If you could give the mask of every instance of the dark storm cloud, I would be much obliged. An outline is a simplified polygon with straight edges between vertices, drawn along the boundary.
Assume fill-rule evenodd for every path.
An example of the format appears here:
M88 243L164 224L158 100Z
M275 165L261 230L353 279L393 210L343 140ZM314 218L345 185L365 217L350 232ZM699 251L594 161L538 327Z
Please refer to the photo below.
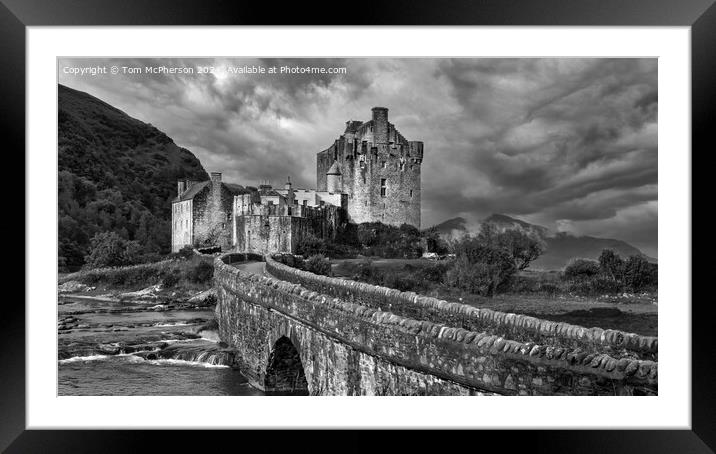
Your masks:
M426 153L423 165L423 222L427 226L460 214L474 221L497 211L581 234L599 234L598 229L615 238L631 239L652 254L656 253L657 114L657 59L215 59L155 59L91 60L92 64L189 66L200 65L220 67L226 65L347 67L347 74L214 76L210 75L128 75L89 77L60 75L60 82L90 93L144 121L152 123L198 156L207 170L222 170L228 179L249 185L266 178L279 185L289 174L299 186L315 186L315 153L331 144L343 130L346 120L368 120L372 106L383 105L390 108L390 119L409 140L424 140ZM87 64L87 60L63 60L59 66Z

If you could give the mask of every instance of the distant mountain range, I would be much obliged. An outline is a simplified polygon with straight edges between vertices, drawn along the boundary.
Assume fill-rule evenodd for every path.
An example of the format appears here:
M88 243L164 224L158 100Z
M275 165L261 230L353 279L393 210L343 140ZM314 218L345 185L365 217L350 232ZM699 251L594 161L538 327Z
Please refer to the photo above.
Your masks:
M59 263L61 270L75 269L83 264L93 235L99 232L113 231L128 240L138 241L145 252L169 253L171 237L171 199L176 197L177 179L207 180L208 176L198 159L189 151L176 145L171 138L153 126L131 117L120 110L87 93L58 85L58 161Z
M575 236L571 234L562 232L553 232L546 227L528 223L524 221L501 214L493 214L481 222L486 223L491 223L502 229L508 229L517 228L540 237L546 242L546 251L534 262L529 267L533 269L562 269L571 258L579 258L597 259L603 249L613 249L623 257L634 255L640 255L652 262L656 262L655 258L645 255L637 248L621 240L586 236ZM469 233L476 233L471 230L468 221L461 217L456 217L433 226L442 237L457 237Z

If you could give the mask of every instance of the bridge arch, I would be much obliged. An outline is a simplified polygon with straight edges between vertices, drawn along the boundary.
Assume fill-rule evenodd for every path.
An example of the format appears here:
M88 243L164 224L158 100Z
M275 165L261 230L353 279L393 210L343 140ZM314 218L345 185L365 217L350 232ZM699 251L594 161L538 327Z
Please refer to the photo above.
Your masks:
M268 359L264 381L264 388L267 393L299 395L309 395L309 389L304 368L299 349L290 338L285 335L281 335L273 344Z

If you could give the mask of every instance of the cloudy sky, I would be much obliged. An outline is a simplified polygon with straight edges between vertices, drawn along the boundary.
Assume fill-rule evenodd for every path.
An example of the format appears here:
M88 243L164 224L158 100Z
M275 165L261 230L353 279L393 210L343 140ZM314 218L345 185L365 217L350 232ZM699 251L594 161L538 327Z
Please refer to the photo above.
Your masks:
M289 174L298 187L315 187L315 153L329 146L343 131L347 120L369 120L371 106L389 107L389 119L408 140L422 140L425 145L422 179L423 196L422 219L426 227L460 215L474 223L492 213L503 213L560 231L626 240L651 256L657 256L657 59L212 59L64 59L59 62L59 83L94 95L138 119L151 123L198 157L207 171L223 171L226 181L254 185L263 178L280 185ZM224 68L302 66L346 69L345 74L233 74ZM187 67L214 66L216 74L145 74L145 66ZM71 74L66 68L97 66L107 67L107 75ZM141 67L142 74L109 74L111 66Z

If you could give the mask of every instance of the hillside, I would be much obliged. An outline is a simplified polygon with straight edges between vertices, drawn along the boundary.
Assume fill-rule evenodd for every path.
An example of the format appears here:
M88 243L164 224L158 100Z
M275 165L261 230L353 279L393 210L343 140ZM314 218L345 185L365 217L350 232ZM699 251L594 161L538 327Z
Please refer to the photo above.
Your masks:
M106 103L86 93L58 85L58 161L59 259L60 270L72 270L82 265L92 237L95 233L110 230L129 240L137 240L145 252L159 254L168 252L170 248L171 199L176 195L176 180L184 177L204 181L209 177L198 160L191 152L178 146L162 132L151 125L135 119Z
M554 233L545 227L533 224L501 214L494 214L482 221L492 223L501 228L518 228L541 237L546 242L546 251L534 262L530 265L530 269L562 269L569 260L576 257L583 258L597 259L602 250L608 248L614 250L623 257L631 255L641 255L654 263L656 259L645 255L637 248L621 240L586 236L576 236L566 233ZM470 232L467 221L461 217L456 217L443 222L433 227L442 237L453 237Z

